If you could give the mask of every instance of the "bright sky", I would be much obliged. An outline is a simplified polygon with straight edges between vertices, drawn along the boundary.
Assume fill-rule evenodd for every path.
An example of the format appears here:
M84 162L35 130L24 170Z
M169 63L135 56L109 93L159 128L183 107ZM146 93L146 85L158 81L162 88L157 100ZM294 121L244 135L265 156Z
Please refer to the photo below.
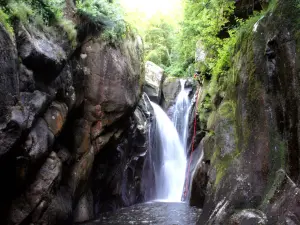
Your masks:
M181 9L181 0L120 0L120 2L125 8L127 12L127 13L134 12L139 12L143 14L144 14L147 19L151 18L154 14L159 13L160 13L167 16L172 16L172 14L177 14L178 16L178 13Z

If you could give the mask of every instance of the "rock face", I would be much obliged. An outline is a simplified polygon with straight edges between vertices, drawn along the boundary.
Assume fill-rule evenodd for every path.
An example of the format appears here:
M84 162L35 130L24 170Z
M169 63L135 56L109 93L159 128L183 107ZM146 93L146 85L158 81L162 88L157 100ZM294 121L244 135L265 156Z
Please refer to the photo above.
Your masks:
M148 99L145 94L144 94L132 116L130 117L128 121L124 121L122 129L116 131L111 137L112 141L99 153L95 160L93 176L93 191L96 210L95 208L96 213L114 210L119 208L148 200L154 197L154 193L151 190L151 185L154 189L154 175L146 174L150 171L154 171L151 163L148 163L150 154L148 150L150 146L148 142L150 121L153 115L151 112L152 108Z
M162 92L162 83L164 79L164 73L163 69L158 66L152 62L148 61L147 61L145 65L145 79L144 92L147 94L151 101L156 102L154 103L160 104Z
M161 105L162 107L165 111L169 109L172 105L174 105L176 98L181 89L180 80L179 78L172 77L168 77L164 80L162 88L162 101Z
M0 177L6 183L0 186L0 224L43 224L47 225L64 224L71 224L91 219L99 212L144 201L154 196L149 187L154 184L154 177L146 173L152 170L149 160L148 135L152 114L150 104L146 95L141 93L144 79L143 47L139 38L132 35L116 44L101 41L98 37L88 37L82 46L78 45L75 52L64 35L57 27L51 27L51 33L29 22L25 24L17 21L14 25L15 41L8 33L4 27L0 24L0 66Z
M15 44L4 27L0 23L0 48L1 52L0 61L1 79L0 88L0 126L0 156L4 155L10 149L13 144L20 136L20 129L18 126L17 122L15 122L11 115L13 110L12 107L16 107L19 95L19 84L18 80L19 74L17 60L18 59L17 52Z
M197 175L203 171L202 163L210 160L210 166L206 175L208 179L206 188L198 186L197 194L206 189L203 211L198 223L205 224L298 224L300 220L298 199L299 165L299 103L300 97L298 89L299 83L299 38L297 31L300 27L293 15L299 15L300 11L295 0L280 0L274 4L264 16L243 36L233 60L238 77L237 89L233 94L225 96L218 105L216 111L211 114L208 127L212 130L211 134L206 136L203 141L204 158L199 162L194 178L197 184ZM192 194L191 199L198 204L202 203L204 199Z
M19 22L18 29L16 40L18 45L18 49L19 55L23 63L27 68L40 74L47 74L47 79L53 79L56 74L57 76L62 69L67 59L67 55L62 46L59 45L55 39L55 36L45 35L45 33L37 29L36 27L28 25L26 26L20 23ZM42 78L45 80L45 77Z
M143 52L140 38L130 38L119 45L118 48L108 43L94 39L84 44L81 54L81 60L83 65L86 78L85 83L86 87L85 94L86 101L85 106L86 111L85 116L88 121L92 123L101 120L101 128L111 125L131 110L132 110L138 101L141 91L140 85L144 82L144 66L142 63Z

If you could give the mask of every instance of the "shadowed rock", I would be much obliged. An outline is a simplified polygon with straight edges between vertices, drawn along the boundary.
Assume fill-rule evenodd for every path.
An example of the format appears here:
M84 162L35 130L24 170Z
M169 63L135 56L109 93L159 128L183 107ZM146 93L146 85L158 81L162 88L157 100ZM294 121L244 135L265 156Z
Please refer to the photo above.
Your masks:
M21 224L26 217L33 212L38 213L37 211L42 210L39 208L44 208L47 204L51 203L52 193L59 183L61 176L61 162L57 156L54 152L52 152L37 174L36 179L20 197L13 201L11 208L11 213L9 218L10 224Z
M47 75L39 80L45 80L50 81L54 79L59 73L63 67L67 59L66 53L61 46L56 43L53 37L51 39L49 34L39 31L36 27L29 25L24 26L24 25L20 23L16 26L18 31L16 36L18 47L19 55L22 60L24 65L28 68L39 74L38 76Z

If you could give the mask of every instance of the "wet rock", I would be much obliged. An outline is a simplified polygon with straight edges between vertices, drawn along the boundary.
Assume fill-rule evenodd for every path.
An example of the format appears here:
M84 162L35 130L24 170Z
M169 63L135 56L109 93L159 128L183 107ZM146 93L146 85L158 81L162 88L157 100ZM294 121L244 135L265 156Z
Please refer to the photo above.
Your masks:
M75 76L73 76L73 73L76 73L76 69L72 67L71 63L70 62L65 65L65 66L59 75L55 80L50 86L51 87L55 90L55 96L56 100L64 103L67 105L69 112L75 105L75 104L79 105L81 104L83 100L80 100L80 96L83 95L83 84L80 84L82 85L76 88L80 88L79 89L76 94L75 88L76 82L79 82Z
M52 102L51 106L48 109L44 116L44 118L48 125L50 131L55 135L59 134L59 133L62 129L65 122L68 111L68 108L65 103L55 102L57 101L53 102Z
M80 222L87 221L91 219L93 219L93 197L91 191L88 191L87 193L82 196L81 197L74 211L74 222Z
M198 107L196 107L197 95L198 94L200 99L200 94L195 91L195 82L192 83L192 88L193 88L191 93L195 93L191 100L191 104L189 112L188 130L187 141L188 144L187 149L187 154L188 158L190 156L192 151L192 147L194 147L194 151L196 149L197 145L202 139L205 136L206 132L206 126L203 126L203 123L200 122L200 120L197 110L198 112ZM200 156L199 152L195 153L199 156ZM186 85L190 83L191 82L187 81ZM199 105L199 101L198 99L198 103Z
M186 78L184 86L184 88L189 89L190 89L189 97L191 97L195 94L197 89L199 86L195 80L196 79L190 78Z
M190 188L191 188L191 192L189 202L191 206L196 206L200 208L203 208L205 198L206 194L206 190L208 181L208 172L210 164L209 160L208 162L203 160L203 156L201 157L200 155L200 157L197 164L195 169L191 168L191 171L195 171L191 177L192 180Z
M32 161L32 163L36 163L40 160L44 158L48 155L50 150L49 147L53 144L54 140L54 136L52 133L48 128L48 126L44 119L39 119L36 124L35 126L29 134L24 144L24 148L26 152L30 158L30 161Z
M162 82L164 78L164 70L152 62L148 61L146 62L145 71L145 79L144 92L147 94L151 101L155 102L156 103L160 105L162 89L161 91L162 86Z
M92 189L95 203L95 210L96 214L107 211L114 210L121 207L127 206L153 198L154 196L153 190L155 186L153 174L149 174L149 171L153 171L153 164L148 161L150 155L148 141L149 143L149 127L152 116L152 108L150 103L148 97L144 94L139 103L137 108L126 123L123 125L126 132L116 131L111 137L111 141L100 151L96 157L93 173L93 187Z
M20 74L19 78L20 86L20 91L23 92L32 92L36 89L35 84L33 73L32 71L27 69L22 63L20 66Z
M67 57L66 53L61 46L56 43L54 38L47 34L38 30L37 28L31 25L24 25L20 23L16 26L17 31L16 36L18 47L19 56L22 60L23 64L28 68L43 77L40 77L37 79L50 81L54 79L59 73L63 67L66 61ZM47 76L42 76L45 74Z
M75 150L77 157L81 156L90 150L91 144L90 146L91 140L90 135L91 135L90 131L91 127L89 122L84 119L80 119L75 122L74 131L74 138Z
M18 111L15 111L15 113L16 117L18 113L20 119L15 119L15 121L19 121L19 126L23 128L24 129L28 129L32 127L32 125L38 116L39 116L44 112L47 107L49 103L49 99L47 95L47 94L44 93L36 90L33 93L23 92L20 93L20 101L22 105L22 110Z
M267 218L265 214L259 210L251 209L245 209L232 215L230 219L229 220L228 225L250 225L255 224L266 225L267 223Z
M39 171L34 181L22 195L13 201L11 208L9 219L10 224L21 224L27 216L34 211L37 213L32 215L38 215L50 201L51 203L52 192L56 189L61 177L61 163L59 159L56 154L52 152L43 165Z
M179 78L169 77L168 77L164 80L162 88L162 104L161 104L164 110L170 109L169 108L173 105L174 105L176 98L181 89L180 80Z
M31 93L20 93L20 102L18 106L14 106L10 108L11 112L7 116L9 121L4 129L0 131L0 135L2 142L2 146L0 147L6 148L4 152L8 151L13 144L20 138L23 132L31 128L33 124L37 118L45 109L48 103L48 98L46 94L38 91Z
M61 161L62 163L69 162L67 161L71 159L71 153L68 151L69 150L63 147L62 147L58 150L57 155Z
M107 145L117 132L123 132L123 130L114 129L111 131L103 133L95 139L93 140L93 144L97 150L96 154L98 154L101 150L102 149ZM94 131L95 127L95 125L93 128Z
M72 197L78 198L85 190L88 184L87 181L89 180L93 165L94 161L95 154L92 146L88 152L87 152L76 162L71 170L69 179L68 180L68 184L71 194Z
M68 188L62 185L53 197L51 202L43 212L37 217L32 219L33 223L49 225L66 224L71 223L72 219L72 211L73 213L72 205L73 201L70 192Z

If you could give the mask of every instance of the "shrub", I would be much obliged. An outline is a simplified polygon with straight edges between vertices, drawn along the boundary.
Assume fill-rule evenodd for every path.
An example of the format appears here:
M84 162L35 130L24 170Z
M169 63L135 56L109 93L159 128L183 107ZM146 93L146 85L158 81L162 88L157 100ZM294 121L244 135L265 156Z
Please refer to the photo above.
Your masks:
M130 30L130 26L124 21L123 13L120 6L118 4L109 2L106 0L77 0L76 2L77 12L84 22L85 23L81 24L82 32L93 34L97 34L102 30L102 39L112 42L117 42L125 37Z
M0 22L5 28L9 33L12 37L14 34L14 32L12 27L10 23L9 15L5 13L3 9L0 8Z

